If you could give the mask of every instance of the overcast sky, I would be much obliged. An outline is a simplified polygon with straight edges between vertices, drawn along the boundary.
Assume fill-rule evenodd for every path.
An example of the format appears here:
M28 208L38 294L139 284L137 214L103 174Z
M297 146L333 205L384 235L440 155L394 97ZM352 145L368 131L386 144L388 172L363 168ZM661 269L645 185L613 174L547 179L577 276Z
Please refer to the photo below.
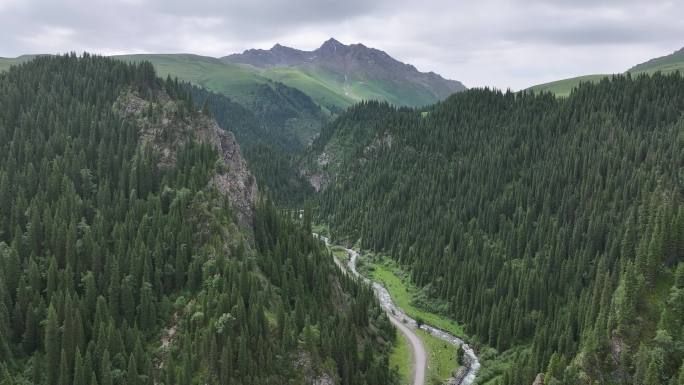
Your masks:
M269 48L277 42L302 49L314 49L331 36L345 43L359 42L385 51L399 60L413 64L423 71L434 71L446 77L462 81L467 86L488 86L517 89L540 83L583 74L621 72L633 65L653 57L665 55L684 46L684 0L377 0L0 0L0 56L12 57L27 53L60 53L70 51L110 54L125 53L169 53L186 52L212 56L221 56L251 48Z

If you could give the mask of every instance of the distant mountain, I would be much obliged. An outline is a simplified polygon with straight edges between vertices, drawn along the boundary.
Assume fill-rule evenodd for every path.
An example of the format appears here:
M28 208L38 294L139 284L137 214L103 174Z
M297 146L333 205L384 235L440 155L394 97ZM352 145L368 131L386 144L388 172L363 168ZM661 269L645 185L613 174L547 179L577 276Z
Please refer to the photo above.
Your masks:
M644 73L651 74L659 71L663 73L668 73L678 71L684 73L684 47L672 54L652 59L640 64L634 66L625 72L635 75ZM582 83L599 81L604 78L612 75L610 74L593 74L559 80L530 87L529 90L536 91L545 91L553 93L557 96L567 97L572 90Z
M8 70L12 65L18 65L29 61L40 55L22 55L15 58L10 58L0 57L0 72Z
M383 51L360 44L346 45L332 38L322 44L318 49L311 51L304 51L277 44L268 50L256 49L247 50L240 54L234 54L222 58L224 62L247 65L261 69L264 75L274 80L278 80L307 92L313 87L324 87L337 92L346 105L362 100L375 99L386 101L397 105L420 106L433 103L465 88L461 82L446 79L433 72L420 72L412 65L403 63L393 58ZM297 76L293 76L293 71L301 72Z
M386 101L398 106L421 106L431 104L466 88L459 82L446 79L432 72L419 72L414 66L397 61L384 52L359 44L345 45L331 38L315 51L303 51L276 44L271 50L249 50L241 54L231 55L221 59L191 54L150 54L113 56L119 59L131 62L150 61L162 77L169 76L184 80L229 97L262 117L265 110L269 115L265 118L279 126L292 126L301 144L306 144L320 130L320 122L328 116L336 114L359 101L372 99ZM12 66L29 60L33 57L27 55L14 58L0 58L0 72ZM317 110L312 109L306 98L310 98ZM302 105L306 106L306 111L299 111ZM303 126L298 121L306 121Z
M658 71L665 72L663 73L678 71L684 71L684 48L683 48L669 55L664 56L652 59L646 62L637 65L628 70L629 72L634 73L646 72L651 73Z

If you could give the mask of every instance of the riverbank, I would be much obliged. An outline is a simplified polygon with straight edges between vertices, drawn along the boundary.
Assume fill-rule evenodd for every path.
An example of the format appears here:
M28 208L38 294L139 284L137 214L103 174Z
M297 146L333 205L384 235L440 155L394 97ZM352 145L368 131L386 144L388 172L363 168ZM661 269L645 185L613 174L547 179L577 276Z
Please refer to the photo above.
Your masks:
M341 250L341 246L332 246L333 256L337 264L341 268L371 284L381 305L397 328L404 333L413 347L414 357L413 384L425 384L425 374L421 377L420 372L425 370L425 354L422 341L414 330L418 329L433 338L440 340L442 344L446 343L455 347L460 346L463 352L461 360L463 364L457 371L457 364L448 372L456 371L455 378L449 378L449 383L459 385L472 385L480 366L479 359L471 347L458 337L443 329L426 323L421 319L417 322L394 303L390 292L380 283L363 276L357 270L357 262L359 258L359 253L353 249L343 248L350 259L346 263L336 256ZM329 238L321 237L329 247ZM450 355L456 359L457 355L455 351ZM439 369L445 370L440 366Z

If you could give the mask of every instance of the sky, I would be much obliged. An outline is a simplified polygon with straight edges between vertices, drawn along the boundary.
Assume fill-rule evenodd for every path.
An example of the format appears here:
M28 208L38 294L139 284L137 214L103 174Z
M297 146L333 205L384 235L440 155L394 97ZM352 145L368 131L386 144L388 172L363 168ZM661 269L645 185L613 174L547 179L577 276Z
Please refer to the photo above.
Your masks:
M652 58L668 54L684 46L684 0L375 0L14 0L0 0L0 57L14 57L22 54L80 52L86 51L105 55L128 53L191 53L218 57L252 48L269 48L276 43L308 50L315 49L331 36L344 43L360 43L383 50L400 61L413 64L422 71L433 71L471 87L486 86L517 90L536 84L584 74L622 72L634 65Z

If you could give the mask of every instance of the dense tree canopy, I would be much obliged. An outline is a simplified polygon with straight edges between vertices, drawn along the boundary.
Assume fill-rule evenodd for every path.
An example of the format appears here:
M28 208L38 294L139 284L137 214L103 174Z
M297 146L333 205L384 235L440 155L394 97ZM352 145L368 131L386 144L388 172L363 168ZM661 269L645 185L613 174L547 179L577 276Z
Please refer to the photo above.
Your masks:
M191 126L200 114L189 91L175 80L158 80L150 63L128 64L103 57L73 55L42 57L0 75L0 384L82 385L161 384L291 384L328 376L345 385L388 384L394 378L387 368L385 351L395 335L368 288L340 275L324 247L310 236L310 228L284 217L268 202L256 209L255 229L237 227L230 201L207 182L222 166L215 148L191 138L172 137L174 132L155 133L174 144L172 162L161 162L158 151L141 139L141 120L127 118L119 111L136 105L122 105L122 95L134 95L145 102L144 125L171 119Z
M259 95L259 110L268 110L270 113L257 114L226 97L195 86L187 85L197 105L207 112L211 113L221 127L234 133L238 140L249 164L263 190L267 190L269 194L281 204L294 205L300 204L312 191L307 182L299 175L297 159L305 148L295 131L306 132L316 130L325 120L320 110L307 99L287 87L275 89L288 96L292 104L289 109L283 109L279 99L272 95L275 91L268 87ZM273 102L270 98L276 98L280 103ZM300 112L296 115L291 109ZM283 121L290 122L283 125Z
M531 384L538 372L546 372L547 383L629 383L648 384L677 383L684 351L681 275L684 256L684 80L680 74L632 77L628 75L581 86L566 99L558 99L549 94L512 93L478 89L457 94L427 110L396 109L384 103L362 102L325 129L313 146L310 162L326 157L327 164L309 165L330 176L329 188L318 198L320 219L352 239L360 238L363 248L386 252L410 270L412 279L437 300L430 305L462 322L476 339L501 351L517 346L528 346L500 380L505 384Z

